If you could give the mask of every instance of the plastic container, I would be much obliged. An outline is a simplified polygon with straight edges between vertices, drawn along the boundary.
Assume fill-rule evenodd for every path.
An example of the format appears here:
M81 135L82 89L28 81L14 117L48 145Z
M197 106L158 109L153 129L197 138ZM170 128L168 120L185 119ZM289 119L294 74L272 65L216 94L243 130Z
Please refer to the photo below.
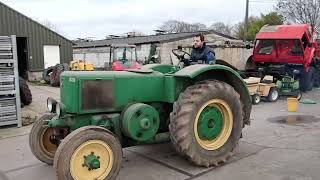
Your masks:
M287 99L287 106L288 112L296 112L298 107L298 100L299 99L290 97L288 98Z

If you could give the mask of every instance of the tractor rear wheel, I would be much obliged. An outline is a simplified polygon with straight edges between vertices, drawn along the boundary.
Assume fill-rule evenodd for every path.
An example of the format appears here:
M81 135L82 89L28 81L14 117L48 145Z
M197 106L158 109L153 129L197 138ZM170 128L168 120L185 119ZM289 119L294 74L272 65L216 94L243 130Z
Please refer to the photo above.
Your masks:
M308 71L309 72L304 72L303 76L302 77L299 82L300 82L300 89L305 92L306 91L311 91L314 85L316 79L316 75L315 68L312 66L311 66Z
M52 143L51 141L52 133L53 135L53 130L44 126L47 124L46 120L51 120L54 116L54 114L45 114L39 119L35 122L33 126L29 135L29 144L32 152L36 157L38 159L43 162L47 164L52 165L53 163L54 156L57 149L57 145Z
M45 69L44 70L42 76L43 80L48 84L50 83L50 74L52 73L54 66L51 66Z
M22 104L23 102L23 105L30 105L32 102L32 95L29 87L26 81L26 80L21 77L19 77L19 82L20 98Z
M243 124L243 113L239 95L233 88L233 87L224 82L212 80L213 81L204 81L198 84L189 87L182 93L174 104L173 111L170 115L170 123L169 127L171 140L178 153L188 158L194 164L207 167L212 166L217 166L226 162L232 155L234 149L238 143L241 135Z
M61 143L58 148L57 152L54 159L54 167L56 168L57 180L70 180L74 179L78 180L99 179L103 180L106 179L115 179L117 176L120 170L122 158L122 148L120 143L116 137L112 133L106 129L100 127L94 126L87 126L78 129L69 134Z
M53 69L51 74L50 75L50 85L56 87L60 86L60 76L62 72L63 72L66 67L66 65L62 64L57 64Z
M315 74L314 72L315 78L314 83L314 87L318 88L319 86L320 88L320 72L319 68L315 68Z

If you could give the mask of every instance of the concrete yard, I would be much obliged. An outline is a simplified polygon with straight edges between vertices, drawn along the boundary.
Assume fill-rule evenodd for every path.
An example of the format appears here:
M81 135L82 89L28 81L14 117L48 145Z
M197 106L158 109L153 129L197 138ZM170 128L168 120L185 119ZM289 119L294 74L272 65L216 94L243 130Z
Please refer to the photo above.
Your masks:
M124 156L121 170L118 179L123 180L139 180L143 179L147 180L170 179L223 180L318 180L320 176L320 143L319 139L320 135L320 103L312 105L303 104L299 104L298 112L294 113L288 113L286 109L286 100L283 98L274 103L262 102L258 105L254 105L251 115L252 123L243 130L243 137L235 151L235 155L223 166L215 168L204 168L193 166L181 157L176 154L170 143L126 148L123 151ZM21 128L11 127L0 128L0 145L1 149L0 154L0 171L13 180L55 180L55 172L54 168L42 163L33 156L29 147L28 140L28 134L32 125L28 125ZM23 116L31 119L46 111L46 97L51 96L57 99L59 98L59 89L51 87L31 85L31 89L33 94L33 103L29 106L23 107ZM320 90L316 89L311 92L304 94L302 98L311 98L318 101L320 100Z

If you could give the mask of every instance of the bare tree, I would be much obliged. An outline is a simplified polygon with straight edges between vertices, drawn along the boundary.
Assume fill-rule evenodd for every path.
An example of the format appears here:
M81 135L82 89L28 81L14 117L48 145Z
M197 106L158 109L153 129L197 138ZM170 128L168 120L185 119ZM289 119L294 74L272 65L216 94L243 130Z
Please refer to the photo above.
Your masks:
M192 23L194 24L189 24L190 32L203 31L207 30L207 28L205 24L199 23Z
M319 25L320 23L320 1L318 0L279 0L276 6L277 11L284 17L287 22L292 23L306 23L310 24L313 28Z
M39 21L39 23L53 31L57 33L62 34L62 33L58 27L50 21L48 20L41 20L43 21Z
M221 33L228 35L231 35L233 27L231 25L225 24L222 22L217 22L213 24L208 28L214 30Z
M192 24L181 21L174 20L170 20L165 22L158 28L160 29L167 32L171 33L188 32L193 32L207 30L206 25L199 23L194 23Z

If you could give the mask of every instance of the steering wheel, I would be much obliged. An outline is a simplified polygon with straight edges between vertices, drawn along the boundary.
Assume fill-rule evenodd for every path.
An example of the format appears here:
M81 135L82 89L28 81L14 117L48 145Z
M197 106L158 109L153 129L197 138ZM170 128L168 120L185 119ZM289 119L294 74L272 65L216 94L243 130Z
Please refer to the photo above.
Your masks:
M184 67L185 65L185 61L189 61L191 59L191 55L185 51L184 51L180 49L173 49L172 52L178 59L179 60L178 65L182 62L180 61L184 62Z
M185 51L184 51L180 49L173 49L172 52L178 59L190 59L191 57L191 55Z

